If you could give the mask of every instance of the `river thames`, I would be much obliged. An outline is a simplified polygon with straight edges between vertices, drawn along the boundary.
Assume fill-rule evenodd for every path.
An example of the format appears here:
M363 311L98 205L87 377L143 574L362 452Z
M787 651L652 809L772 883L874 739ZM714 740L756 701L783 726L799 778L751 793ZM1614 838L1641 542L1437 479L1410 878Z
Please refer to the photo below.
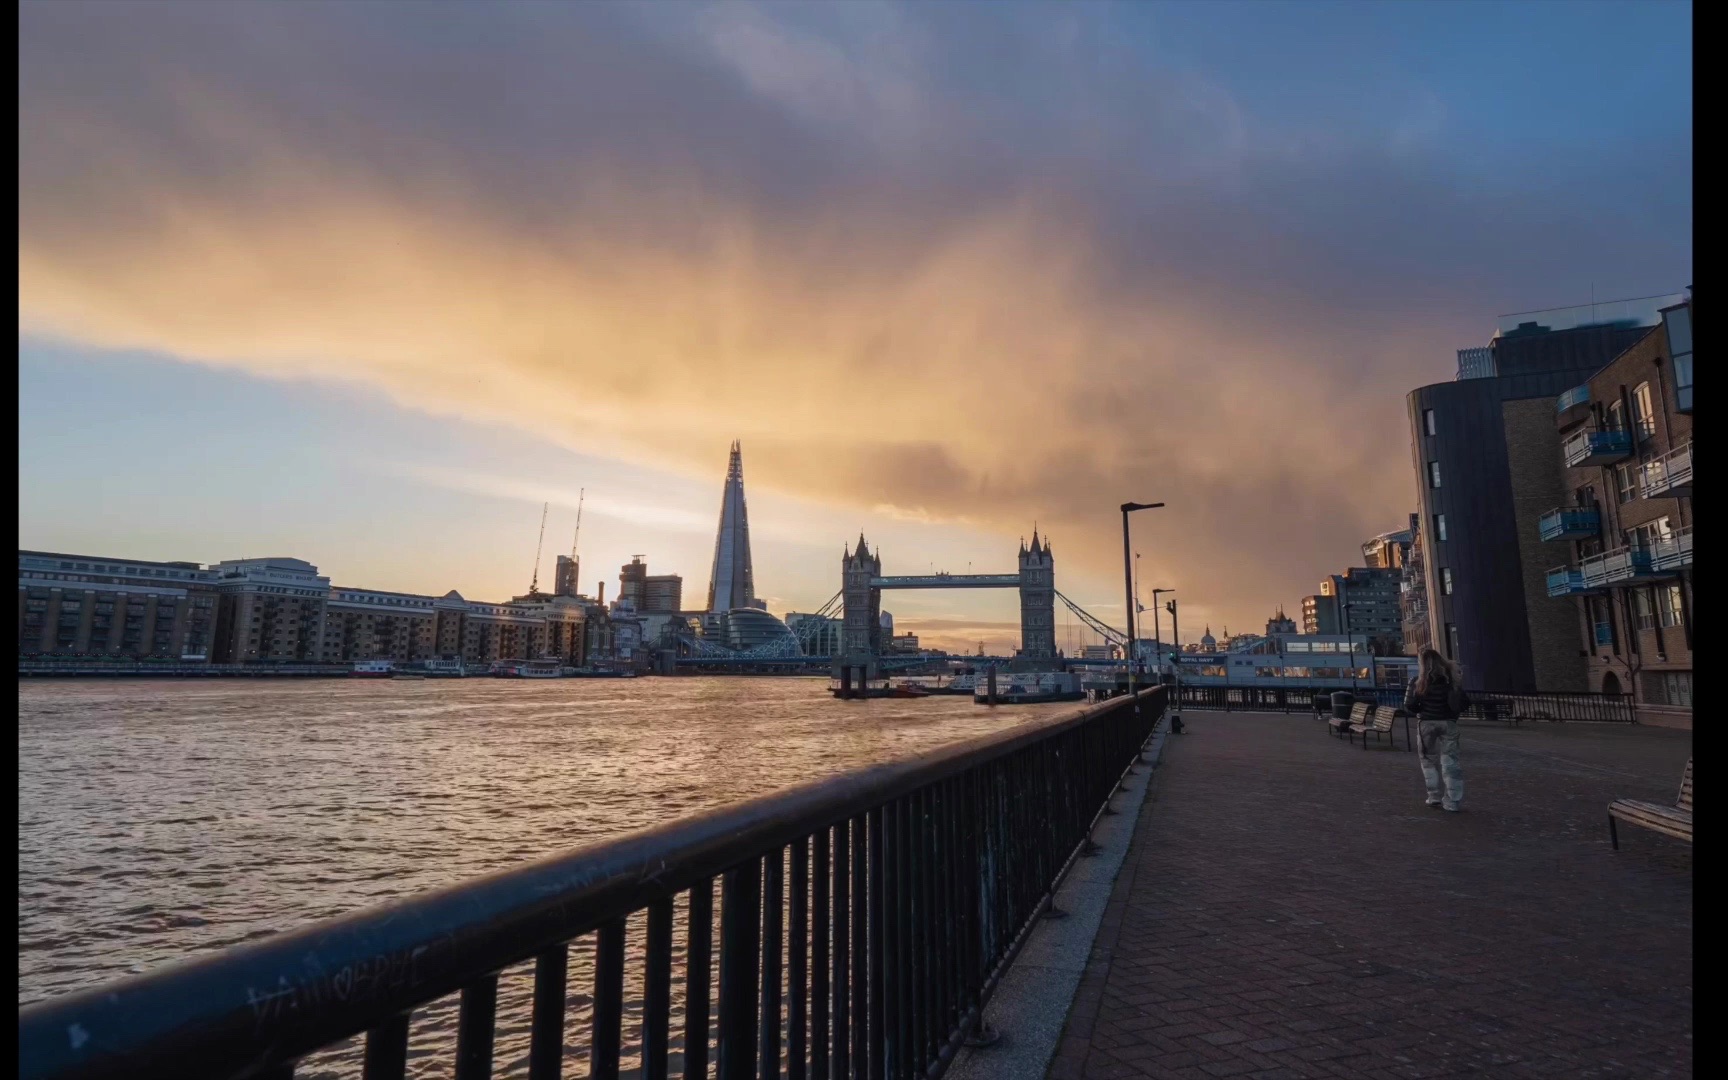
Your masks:
M831 698L821 678L689 678L626 680L354 680L44 681L19 684L20 1005L454 882L752 796L1074 709L1074 704L989 709L964 697L840 702Z

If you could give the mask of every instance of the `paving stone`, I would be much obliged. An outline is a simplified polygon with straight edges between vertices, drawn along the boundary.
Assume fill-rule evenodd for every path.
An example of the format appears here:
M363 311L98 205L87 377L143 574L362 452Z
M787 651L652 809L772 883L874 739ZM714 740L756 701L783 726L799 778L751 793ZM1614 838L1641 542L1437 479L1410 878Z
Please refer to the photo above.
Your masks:
M1465 726L1466 812L1445 815L1426 808L1414 754L1341 744L1305 715L1188 713L1189 733L1170 740L1086 965L1051 1080L1220 1076L1394 1078L1562 1076L1606 1080L1654 1080L1692 1075L1692 848L1641 830L1624 829L1618 854L1607 844L1605 808L1616 797L1671 801L1691 748L1690 733L1609 725Z

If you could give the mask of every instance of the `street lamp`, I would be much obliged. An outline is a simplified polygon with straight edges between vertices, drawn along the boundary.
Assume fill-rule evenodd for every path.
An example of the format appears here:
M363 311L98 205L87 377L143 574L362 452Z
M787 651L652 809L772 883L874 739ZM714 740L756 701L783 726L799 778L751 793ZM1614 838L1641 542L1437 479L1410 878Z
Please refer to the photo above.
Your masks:
M1122 515L1124 547L1125 601L1127 624L1127 639L1129 651L1128 686L1130 697L1136 693L1134 653L1135 649L1135 636L1133 567L1130 534L1129 515L1137 511L1164 507L1164 503L1143 504L1125 501L1120 507Z
M1153 607L1155 619L1155 649L1161 650L1162 646L1161 637L1161 630L1159 626L1159 596L1165 594L1172 594L1176 591L1172 589L1160 589L1156 588L1152 591L1154 603ZM1155 658L1158 662L1157 672L1161 675L1162 669L1162 658L1155 653Z
M1170 699L1173 703L1173 716L1179 717L1181 703L1180 690L1180 660L1177 652L1172 652L1173 678L1172 695ZM1173 599L1167 602L1166 609L1172 616L1174 646L1175 650L1180 650L1180 641L1177 600Z

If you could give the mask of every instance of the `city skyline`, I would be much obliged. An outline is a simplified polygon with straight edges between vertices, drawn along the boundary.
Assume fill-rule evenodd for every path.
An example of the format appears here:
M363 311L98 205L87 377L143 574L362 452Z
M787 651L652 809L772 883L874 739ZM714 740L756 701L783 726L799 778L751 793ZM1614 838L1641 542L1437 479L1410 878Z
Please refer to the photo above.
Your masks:
M833 592L838 547L862 529L895 569L1003 570L1034 520L1063 545L1062 589L1103 617L1121 618L1116 503L1156 498L1170 507L1139 522L1143 584L1178 588L1186 626L1257 626L1415 508L1402 394L1450 375L1455 349L1483 344L1499 312L1677 290L1691 279L1689 5L1589 5L1556 22L1543 5L1022 7L984 21L938 6L700 6L684 21L647 6L435 8L31 4L21 9L21 547L172 558L305 552L343 581L505 598L526 588L539 502L552 501L549 553L587 487L583 591L639 550L705 595L716 448L736 437L751 445L756 588L776 611L813 610ZM895 602L900 624L959 651L980 629L1018 627L1007 597L929 595Z

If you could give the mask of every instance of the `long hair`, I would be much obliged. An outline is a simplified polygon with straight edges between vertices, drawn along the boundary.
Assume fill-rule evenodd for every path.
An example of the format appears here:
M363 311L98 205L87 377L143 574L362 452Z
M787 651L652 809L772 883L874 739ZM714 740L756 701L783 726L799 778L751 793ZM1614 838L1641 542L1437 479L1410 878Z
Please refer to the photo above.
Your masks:
M1458 685L1458 674L1454 666L1441 654L1436 649L1428 648L1422 651L1419 658L1420 671L1414 687L1418 694L1426 694L1431 682L1436 677L1454 686Z

